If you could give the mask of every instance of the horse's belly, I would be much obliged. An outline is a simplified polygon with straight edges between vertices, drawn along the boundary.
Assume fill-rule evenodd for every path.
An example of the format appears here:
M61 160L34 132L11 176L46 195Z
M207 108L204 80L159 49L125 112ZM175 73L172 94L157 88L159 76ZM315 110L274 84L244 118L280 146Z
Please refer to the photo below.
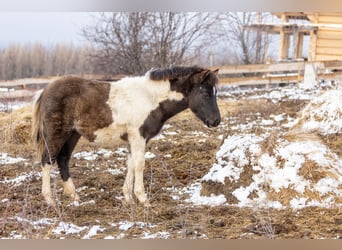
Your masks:
M120 144L124 143L123 142L122 137L123 139L126 132L124 128L119 126L115 126L111 125L111 126L101 129L98 130L94 133L96 137L93 143L97 145L106 146L114 146Z

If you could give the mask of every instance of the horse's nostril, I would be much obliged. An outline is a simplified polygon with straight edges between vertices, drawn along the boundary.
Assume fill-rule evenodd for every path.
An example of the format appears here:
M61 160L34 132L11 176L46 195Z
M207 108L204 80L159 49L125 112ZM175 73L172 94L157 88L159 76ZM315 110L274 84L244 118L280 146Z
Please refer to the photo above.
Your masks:
M216 119L214 123L214 126L218 126L220 123L220 119Z

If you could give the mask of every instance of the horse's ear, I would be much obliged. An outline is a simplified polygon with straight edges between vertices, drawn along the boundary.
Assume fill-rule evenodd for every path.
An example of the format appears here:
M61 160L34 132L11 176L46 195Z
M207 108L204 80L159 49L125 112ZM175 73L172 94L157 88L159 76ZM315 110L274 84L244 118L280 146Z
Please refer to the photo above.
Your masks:
M209 75L211 71L209 70L203 70L203 71L199 73L199 77L201 80L201 81L205 80L208 75Z
M220 69L215 69L217 70L212 71L217 77L219 70Z

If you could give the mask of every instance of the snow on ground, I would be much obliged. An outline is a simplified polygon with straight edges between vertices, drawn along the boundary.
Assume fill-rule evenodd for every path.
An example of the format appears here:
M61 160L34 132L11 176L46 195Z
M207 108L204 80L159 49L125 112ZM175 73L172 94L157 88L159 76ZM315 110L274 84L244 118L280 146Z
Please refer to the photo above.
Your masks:
M19 101L15 101L13 102L3 102L5 103L0 102L0 112L11 112L11 111L19 109L28 105L28 102Z
M218 96L225 97L223 98L235 100L238 96L239 98L254 99L269 99L273 101L273 102L277 102L281 100L309 100L319 92L317 89L307 90L293 86L288 86L280 88L273 88L268 91L263 90L265 89L257 89L259 88L251 89L247 88L245 89L241 88L237 88L233 85L229 86L222 86L218 92Z
M101 149L97 151L87 152L89 151L84 151L73 154L73 157L79 159L81 159L89 161L94 161L100 156L107 158L114 154L125 157L127 155L128 151L126 148L118 148L115 152L112 151L104 149ZM146 152L145 154L145 158L148 159L152 159L156 156L154 154L150 152Z
M224 184L226 178L233 182L239 182L244 170L243 166L251 166L254 171L251 182L247 185L241 182L241 185L231 193L238 201L237 206L256 206L282 208L289 206L293 208L302 208L306 206L323 206L332 207L336 202L335 197L342 197L342 192L341 188L342 182L342 161L323 144L313 141L297 141L291 142L284 140L280 140L274 151L273 156L261 151L260 143L265 138L254 135L229 136L224 142L217 154L217 161L206 175L201 180L217 182ZM281 194L288 190L288 195L294 195L290 199L290 204L286 204L281 198ZM305 172L306 165L307 160L317 164L311 167L319 166L319 169L309 169ZM199 195L192 193L190 200L196 203L203 204L200 199L196 198ZM311 176L314 174L322 174L318 177ZM318 194L317 200L309 195L313 196ZM212 196L213 201L219 197ZM274 193L272 198L269 193Z
M87 160L89 161L93 161L97 159L99 155L100 156L104 156L106 158L110 157L113 153L112 151L104 149L99 149L101 150L91 152L87 152L87 151L80 152L73 154L73 157L79 159ZM120 150L119 152L121 153L121 148L117 149Z
M1 153L0 151L0 165L16 164L16 163L24 161L28 161L26 159L19 157L12 157L8 155L10 154L6 153Z
M262 135L248 134L244 133L227 137L216 155L216 162L206 175L202 178L201 182L215 182L225 185L226 178L240 185L231 194L236 198L238 206L256 206L280 208L290 207L298 209L308 206L317 206L332 207L338 205L342 195L342 160L325 145L313 136L303 136L307 131L317 130L323 134L329 134L341 132L342 122L342 111L340 103L342 90L329 90L313 99L302 112L301 122L296 121L295 124L302 124L300 128L296 127L297 137L287 140L285 134L279 134L271 154L262 149L262 145L270 135L267 133ZM211 205L216 204L219 199L221 204L227 204L221 196L212 195L209 202L199 195L201 187L197 186L197 190L190 195L190 201L196 204L204 204ZM250 183L239 182L244 172L244 167L252 167L253 173ZM274 115L273 119L280 119Z
M5 184L9 185L18 186L25 182L25 181L30 180L34 178L41 177L41 174L37 172L33 171L30 172L26 173L23 173L14 178L10 179L9 180L6 176L3 181L2 179L0 182L0 184Z
M304 130L309 131L313 131L318 130L322 135L333 134L342 132L342 106L340 100L342 100L342 89L333 89L325 92L321 95L311 101L307 107L301 112L301 116L298 121L299 125Z
M170 237L169 233L164 231L153 233L149 230L155 228L156 226L149 223L141 222L138 221L134 222L128 221L124 221L116 223L109 223L106 225L101 225L79 226L73 223L69 223L55 219L49 219L45 218L37 220L30 220L19 217L9 218L8 217L7 221L16 221L20 223L32 225L35 230L38 230L45 227L50 227L53 235L57 236L62 239L69 235L77 236L83 239L91 239L95 237L106 230L115 228L122 232L113 236L108 235L103 238L106 239L118 239L125 238L126 231L130 229L136 228L143 229L142 235L137 237L144 239L166 239ZM10 239L25 239L25 237L18 233L13 231Z

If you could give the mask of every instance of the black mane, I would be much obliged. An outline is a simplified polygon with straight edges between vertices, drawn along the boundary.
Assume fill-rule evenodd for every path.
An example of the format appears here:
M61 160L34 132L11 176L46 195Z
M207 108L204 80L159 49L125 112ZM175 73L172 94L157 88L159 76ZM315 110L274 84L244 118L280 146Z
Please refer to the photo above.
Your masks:
M201 72L205 69L196 66L188 67L175 66L173 67L162 69L151 69L149 72L149 76L151 80L166 80L175 79L175 78L188 76L197 73Z

